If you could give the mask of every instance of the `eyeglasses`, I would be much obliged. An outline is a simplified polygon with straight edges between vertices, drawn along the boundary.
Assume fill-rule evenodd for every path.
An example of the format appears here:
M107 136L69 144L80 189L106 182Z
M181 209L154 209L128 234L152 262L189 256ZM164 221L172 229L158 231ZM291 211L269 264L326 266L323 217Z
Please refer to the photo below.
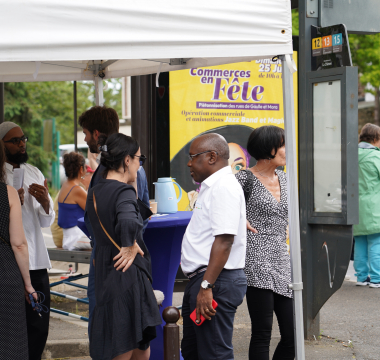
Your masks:
M209 150L207 151L202 152L192 155L188 154L190 155L188 155L190 160L194 160L192 159L197 156L205 153L214 152L218 155L218 152L213 150Z
M16 138L11 138L10 140L6 141L3 140L4 143L11 143L15 145L18 145L21 141L25 143L28 141L28 137L24 136L20 138L14 137Z
M148 158L144 155L139 155L141 156L134 155L140 159L139 162L140 162L140 166L143 166L145 162L147 159Z

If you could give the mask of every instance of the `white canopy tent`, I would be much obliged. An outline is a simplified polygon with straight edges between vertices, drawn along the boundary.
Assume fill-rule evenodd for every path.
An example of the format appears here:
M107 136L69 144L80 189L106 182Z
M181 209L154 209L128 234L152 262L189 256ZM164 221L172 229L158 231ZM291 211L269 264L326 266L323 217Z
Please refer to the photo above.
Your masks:
M302 307L302 290L299 225L297 162L295 142L294 107L291 72L292 36L291 0L207 0L193 0L188 2L147 0L132 1L128 0L0 0L0 27L2 35L0 39L0 82L64 81L83 80L94 80L97 90L97 103L102 103L102 79L156 73L191 68L208 66L282 56L283 70L284 103L287 161L291 249L297 346L297 359L304 359Z
M3 36L0 41L0 82L54 81L73 80L89 80L94 76L89 67L95 61L101 61L107 64L107 60L118 60L105 68L105 78L157 73L161 62L161 71L165 71L222 64L271 57L284 54L292 54L292 34L290 0L237 0L233 1L195 0L189 2L142 0L138 1L118 0L15 0L9 1L1 0L0 22Z

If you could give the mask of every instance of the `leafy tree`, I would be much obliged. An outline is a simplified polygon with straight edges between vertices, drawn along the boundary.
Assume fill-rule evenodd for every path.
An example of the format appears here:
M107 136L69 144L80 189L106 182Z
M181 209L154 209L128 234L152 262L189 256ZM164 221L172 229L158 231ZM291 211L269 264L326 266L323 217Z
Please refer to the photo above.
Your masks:
M372 93L375 97L374 122L376 125L380 125L379 99L380 95L380 34L374 35L350 35L349 39L352 58L354 65L358 66L360 81L363 85L370 84L373 89L368 89L367 91Z
M41 150L41 130L44 119L48 119L55 118L57 130L59 130L61 135L61 144L74 143L74 137L73 82L34 82L32 83L6 83L4 104L5 110L5 121L12 121L20 125L29 139L28 144L28 153L30 158L29 162L40 169L48 177L50 166L50 162L54 157L53 153L47 153ZM88 81L86 82L77 82L77 106L78 116L87 109L94 105L94 86L93 82ZM120 79L106 80L109 84L109 88L104 91L105 104L116 109L120 117L121 115L121 83Z
M49 162L52 158L52 153L48 154L43 152L40 146L41 142L41 133L42 119L34 117L34 113L32 108L31 97L27 87L25 83L5 83L5 97L4 101L5 109L5 121L13 121L21 127L29 139L27 147L31 163L39 168L45 174L47 174Z
M292 35L294 36L298 36L299 34L299 14L298 9L292 9Z

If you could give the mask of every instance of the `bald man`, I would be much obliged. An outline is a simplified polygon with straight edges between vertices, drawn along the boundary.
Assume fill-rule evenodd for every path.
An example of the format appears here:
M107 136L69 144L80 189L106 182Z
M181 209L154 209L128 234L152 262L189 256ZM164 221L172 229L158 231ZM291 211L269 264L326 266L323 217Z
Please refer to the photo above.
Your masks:
M185 360L234 360L232 343L233 323L237 307L242 303L247 287L247 281L243 270L245 263L246 241L246 215L244 194L228 163L229 155L229 148L225 139L219 134L211 133L196 138L190 146L188 167L191 175L196 182L201 183L201 188L194 209L194 213L185 233L182 244L181 268L190 280L185 290L182 309L183 323L183 338L181 346L182 354ZM196 309L196 322L191 321L190 315ZM215 311L213 307L214 299L218 305ZM206 319L201 325L202 317Z

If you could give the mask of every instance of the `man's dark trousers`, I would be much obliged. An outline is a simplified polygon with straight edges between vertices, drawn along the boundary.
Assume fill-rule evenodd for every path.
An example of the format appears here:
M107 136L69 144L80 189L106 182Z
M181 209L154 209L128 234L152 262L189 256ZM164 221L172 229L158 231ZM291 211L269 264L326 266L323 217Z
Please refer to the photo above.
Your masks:
M48 335L50 313L41 313L42 317L39 316L37 312L33 310L31 305L25 301L26 307L27 330L28 338L29 360L41 360L42 353L45 347ZM30 270L31 283L36 292L37 291L42 292L45 296L45 300L43 303L50 311L50 289L48 273L46 269L39 270ZM2 330L6 332L6 329Z
M224 270L220 274L216 282L213 290L213 298L218 304L216 311L216 315L210 321L206 320L201 326L197 326L190 318L191 312L195 309L197 296L199 292L201 283L203 280L204 272L197 275L192 278L186 287L183 300L182 314L183 318L183 339L181 345L181 350L184 360L234 360L232 343L233 327L234 318L237 308L242 302L247 289L247 281L243 270Z

